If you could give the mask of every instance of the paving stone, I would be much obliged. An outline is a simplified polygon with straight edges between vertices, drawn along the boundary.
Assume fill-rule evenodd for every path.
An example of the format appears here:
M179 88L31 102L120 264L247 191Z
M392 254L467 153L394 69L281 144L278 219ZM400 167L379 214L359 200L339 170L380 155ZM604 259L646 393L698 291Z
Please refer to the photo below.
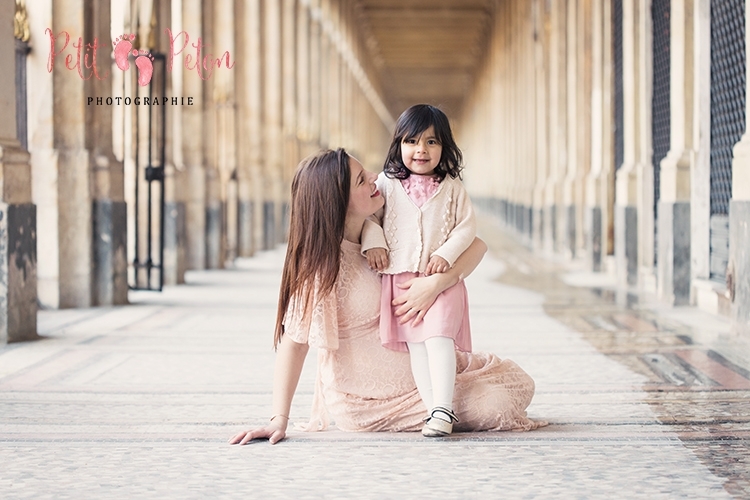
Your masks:
M227 445L227 439L241 429L264 424L270 413L273 362L272 335L283 250L264 252L231 270L188 272L186 286L167 287L163 293L130 292L130 306L39 312L40 341L0 347L0 499L72 498L374 498L750 498L750 391L740 388L750 366L728 350L744 347L744 341L682 324L671 311L642 297L619 302L610 282L535 256L485 218L479 226L492 251L468 281L475 348L514 359L535 378L538 393L529 409L530 417L548 420L551 426L527 433L499 432L457 434L442 440L426 440L418 433L345 433L334 429L318 433L291 431L288 439L274 446L262 441L241 447ZM309 356L292 409L293 421L303 422L311 406L316 356ZM683 377L680 386L643 360L649 355L675 363L696 377ZM721 379L711 386L702 382L707 366Z

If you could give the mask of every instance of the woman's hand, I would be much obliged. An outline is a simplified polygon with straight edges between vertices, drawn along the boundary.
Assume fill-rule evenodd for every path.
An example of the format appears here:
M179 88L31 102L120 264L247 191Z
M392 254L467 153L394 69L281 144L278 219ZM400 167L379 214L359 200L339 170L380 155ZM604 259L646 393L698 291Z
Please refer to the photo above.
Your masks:
M418 325L422 320L429 309L435 301L438 295L450 285L446 286L449 276L443 273L414 278L398 285L398 287L407 290L392 301L392 305L397 307L394 312L395 316L400 316L399 320L400 324L405 324L413 319L412 326Z
M392 305L397 307L393 314L401 317L399 323L404 324L413 319L412 326L419 324L440 293L459 282L471 273L479 263L487 249L486 245L480 238L475 238L468 248L461 254L452 267L442 273L438 273L423 277L414 278L397 286L407 291L392 301Z
M294 394L309 346L305 344L297 343L288 336L284 334L278 347L275 364L273 398L273 407L274 415L268 425L262 427L241 432L230 439L228 443L243 445L255 439L268 439L271 444L275 444L285 438L289 417L289 412Z
M279 424L275 423L276 418L271 423L263 427L241 432L239 433L229 440L229 444L237 444L244 445L255 439L267 439L271 444L275 444L285 438L287 425L286 422Z

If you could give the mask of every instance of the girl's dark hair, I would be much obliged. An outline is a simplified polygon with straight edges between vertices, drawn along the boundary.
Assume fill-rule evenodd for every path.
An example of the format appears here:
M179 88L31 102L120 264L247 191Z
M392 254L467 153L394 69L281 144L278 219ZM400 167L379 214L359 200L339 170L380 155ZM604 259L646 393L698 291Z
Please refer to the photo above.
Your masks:
M312 313L312 301L317 289L317 295L321 298L332 290L338 276L342 242L351 186L350 157L343 148L324 151L303 160L298 167L291 184L291 207L288 245L282 275L273 346L277 347L284 333L283 319L292 300L299 300L303 305L303 315Z
M401 145L404 140L418 137L431 126L434 128L436 138L443 148L440 160L434 172L441 181L448 175L453 178L461 178L461 171L464 167L462 153L454 141L448 118L439 108L426 104L419 104L409 108L401 114L396 123L394 134L383 169L386 176L391 178L406 179L412 174L403 163L401 149Z

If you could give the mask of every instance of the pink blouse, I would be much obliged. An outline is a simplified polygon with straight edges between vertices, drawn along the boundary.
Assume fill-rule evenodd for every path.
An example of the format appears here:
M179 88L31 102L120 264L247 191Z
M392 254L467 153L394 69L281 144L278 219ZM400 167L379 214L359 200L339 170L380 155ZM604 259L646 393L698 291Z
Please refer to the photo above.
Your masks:
M400 181L406 192L414 203L419 207L420 207L431 197L437 192L440 182L436 176L432 175L422 175L412 174L407 178Z

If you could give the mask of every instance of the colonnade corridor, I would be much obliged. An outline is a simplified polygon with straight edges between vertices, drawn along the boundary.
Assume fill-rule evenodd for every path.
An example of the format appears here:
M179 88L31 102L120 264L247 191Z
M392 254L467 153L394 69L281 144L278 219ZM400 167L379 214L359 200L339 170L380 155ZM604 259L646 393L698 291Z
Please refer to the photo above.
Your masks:
M0 498L665 498L750 498L750 137L746 132L749 29L745 0L18 0L0 3L0 118L0 182ZM367 361L342 357L350 374L338 379L320 367L334 354L311 347L292 404L288 437L274 446L264 440L234 447L227 441L241 430L267 425L272 415L277 304L290 221L290 185L299 161L321 150L343 147L370 172L381 172L399 114L418 102L431 104L446 113L464 160L461 180L476 213L477 233L489 249L467 283L474 361L491 367L469 388L496 387L475 404L481 409L513 405L524 376L509 381L491 370L517 363L536 385L526 416L545 425L521 432L460 430L445 438L424 438L420 432L347 432L334 422L319 433L304 430L323 387L363 378ZM326 389L322 402L360 396ZM392 390L370 380L367 391ZM383 405L367 395L363 407ZM416 394L406 369L403 382Z

